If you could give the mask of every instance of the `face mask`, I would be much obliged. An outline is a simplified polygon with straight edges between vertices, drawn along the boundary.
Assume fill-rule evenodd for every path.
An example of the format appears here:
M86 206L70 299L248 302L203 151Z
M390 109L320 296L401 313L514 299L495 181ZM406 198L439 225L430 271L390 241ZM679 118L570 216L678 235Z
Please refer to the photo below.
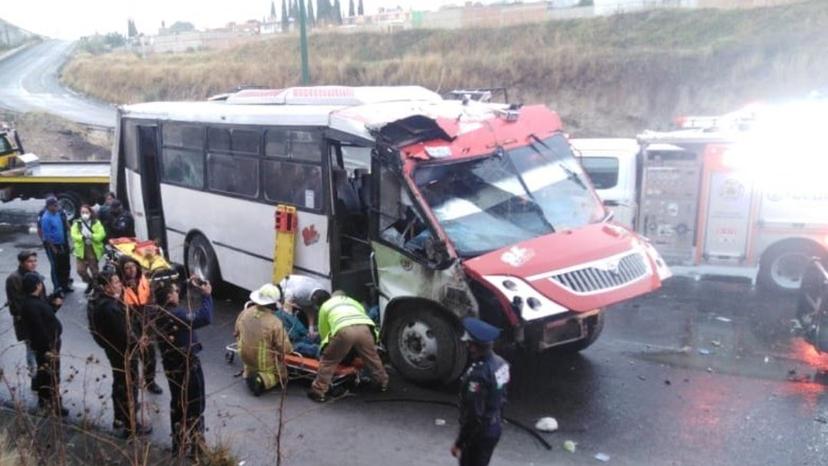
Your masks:
M81 217L84 221L88 221L91 217L91 215L89 214L82 214Z

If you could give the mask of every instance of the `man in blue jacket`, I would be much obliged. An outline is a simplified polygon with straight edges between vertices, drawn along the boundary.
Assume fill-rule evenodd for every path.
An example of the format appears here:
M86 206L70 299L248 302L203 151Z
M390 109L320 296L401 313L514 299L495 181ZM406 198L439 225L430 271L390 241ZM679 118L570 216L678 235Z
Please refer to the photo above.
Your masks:
M55 197L49 197L46 201L46 207L39 217L38 222L38 230L51 266L51 277L55 291L73 292L70 281L70 269L71 265L69 239L69 224Z

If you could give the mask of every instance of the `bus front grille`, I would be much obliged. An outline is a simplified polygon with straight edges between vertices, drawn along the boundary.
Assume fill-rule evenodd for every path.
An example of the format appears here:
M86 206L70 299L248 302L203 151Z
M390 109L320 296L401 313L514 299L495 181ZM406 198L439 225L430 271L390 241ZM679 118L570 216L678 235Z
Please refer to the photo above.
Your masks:
M634 252L615 261L608 261L606 267L590 266L551 276L551 280L575 293L584 294L592 293L620 287L640 278L649 272L642 253Z

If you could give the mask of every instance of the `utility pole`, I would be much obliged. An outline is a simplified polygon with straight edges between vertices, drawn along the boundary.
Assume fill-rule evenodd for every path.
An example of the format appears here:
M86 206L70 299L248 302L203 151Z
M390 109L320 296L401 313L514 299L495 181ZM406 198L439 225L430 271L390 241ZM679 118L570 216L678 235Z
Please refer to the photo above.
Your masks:
M308 48L306 26L306 19L307 21L305 6L305 0L298 0L299 6L300 37L301 66L302 80L303 85L310 85L310 76L308 62Z

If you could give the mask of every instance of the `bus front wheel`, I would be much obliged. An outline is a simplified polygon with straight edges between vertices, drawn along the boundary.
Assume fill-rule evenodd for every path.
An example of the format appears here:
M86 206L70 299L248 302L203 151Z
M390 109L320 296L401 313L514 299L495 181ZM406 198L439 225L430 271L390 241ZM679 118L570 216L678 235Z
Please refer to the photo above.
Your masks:
M221 278L218 261L214 251L209 241L202 234L196 234L190 239L186 254L186 266L189 276L195 276L207 280L214 286L216 286L221 283Z
M402 311L390 323L387 342L390 360L403 377L416 383L430 383L449 382L459 374L466 362L464 358L465 352L460 341L460 335L455 325L436 311L429 309L408 309Z

